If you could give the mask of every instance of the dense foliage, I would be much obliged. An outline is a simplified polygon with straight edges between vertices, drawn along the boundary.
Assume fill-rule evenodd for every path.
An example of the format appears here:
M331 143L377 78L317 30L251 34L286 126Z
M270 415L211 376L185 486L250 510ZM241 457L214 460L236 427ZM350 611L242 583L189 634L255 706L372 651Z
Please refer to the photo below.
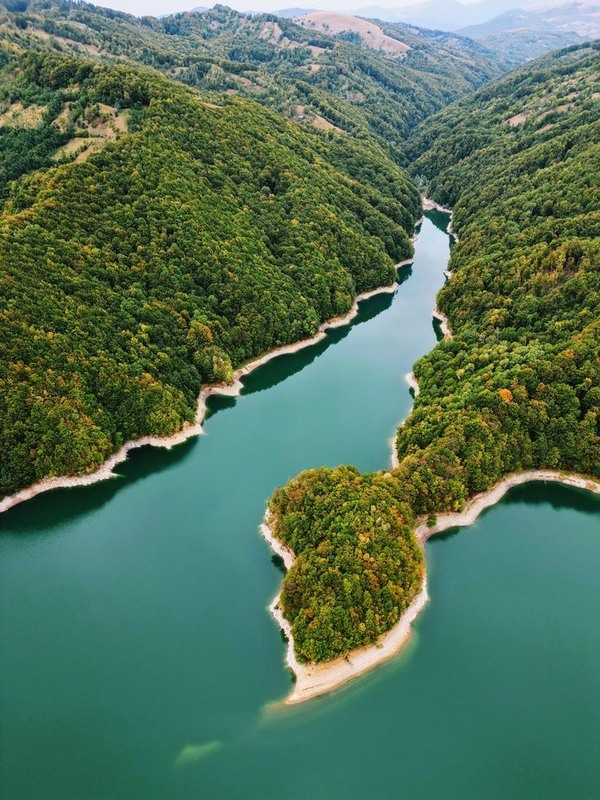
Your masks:
M600 46L581 47L562 50L441 114L411 142L415 153L424 152L415 162L415 171L430 177L433 195L454 206L454 221L462 240L452 253L453 278L442 291L438 302L451 319L454 335L418 363L415 368L422 387L413 415L398 434L398 455L417 462L426 455L453 461L457 488L435 502L461 504L469 494L486 488L506 472L533 467L552 467L589 473L597 472L600 465L600 188L596 179L600 171ZM433 510L432 504L424 499L421 510Z
M131 129L100 140L103 146L77 162L71 159L46 171L27 174L5 186L7 195L0 221L0 382L1 495L49 475L83 472L98 465L127 439L151 433L167 434L193 418L200 382L231 380L232 367L274 347L314 334L322 320L349 311L356 293L393 281L395 263L411 253L409 236L418 208L418 193L402 172L376 146L306 130L246 101L231 98L220 106L206 102L192 89L171 83L155 73L40 54L29 54L3 70L4 106L39 110L42 117L37 133L60 123L67 137L98 131L97 114L115 122L124 115ZM25 152L20 137L3 137L5 163L23 163Z
M274 512L274 534L297 554L297 561L285 580L281 598L283 611L292 624L296 653L300 661L322 661L344 654L350 650L373 641L397 622L420 588L423 576L423 555L412 534L414 518L410 509L398 496L398 483L389 475L361 474L353 467L307 471L276 492L270 503Z
M454 334L417 363L415 370L421 389L410 417L397 433L399 468L383 479L390 495L416 515L461 509L472 494L487 489L506 473L533 468L551 468L600 475L600 184L600 49L597 45L567 49L544 59L444 111L417 131L410 143L416 173L439 201L454 205L454 224L461 237L451 256L452 278L439 295L439 303L450 319ZM319 470L302 475L289 485L292 496L299 485L303 491L290 508L285 488L270 501L276 532L299 553L341 523L349 548L355 547L366 530L379 535L372 516L359 521L342 510L346 491L330 486L331 472ZM317 606L330 570L337 568L334 548L318 560L311 555L309 576L300 559L285 578L284 585L285 611L301 638L301 651L321 660L340 654L340 638L327 619L311 618L311 628L306 627L306 615ZM367 507L373 477L354 475L350 496L355 507ZM354 609L362 623L376 597ZM345 593L338 583L335 603L345 606ZM297 601L295 587L302 576L302 588Z
M84 3L48 0L32 0L21 13L6 13L2 32L11 45L28 49L53 47L58 51L130 60L160 70L175 79L219 95L226 93L248 97L303 124L341 130L366 139L373 137L398 161L402 161L402 141L416 123L500 73L502 68L479 44L462 37L396 25L389 33L411 47L402 61L322 33L307 30L289 20L267 15L247 16L220 5L204 13L183 13L164 18L136 17Z
M0 495L48 475L83 472L97 465L127 439L149 433L168 433L191 419L200 383L230 379L234 366L269 348L312 334L323 319L347 311L356 293L393 280L393 262L406 258L418 199L414 187L389 159L402 160L400 140L419 120L498 73L471 41L408 28L397 31L411 48L402 62L271 16L245 16L219 5L207 13L137 18L84 3L48 0L14 0L0 14L0 257L2 261L2 440L5 457L0 468ZM194 91L124 63L148 65L177 81L207 90L203 101ZM234 96L245 95L304 124L290 124Z

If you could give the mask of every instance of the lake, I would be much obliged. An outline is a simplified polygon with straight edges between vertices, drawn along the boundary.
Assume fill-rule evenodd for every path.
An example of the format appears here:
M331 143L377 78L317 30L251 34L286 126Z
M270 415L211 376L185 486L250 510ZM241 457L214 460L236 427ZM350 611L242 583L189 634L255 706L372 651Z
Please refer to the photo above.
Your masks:
M446 216L431 211L423 222L413 266L400 269L398 291L365 300L355 321L301 352L275 359L246 377L241 398L211 398L204 435L169 451L146 448L132 452L116 480L41 495L0 516L0 795L7 800L152 800L158 798L588 798L600 797L600 499L576 490L540 483L514 489L471 528L440 536L427 544L430 603L418 620L411 643L400 656L330 696L295 707L274 707L290 690L281 635L266 609L282 578L258 529L272 490L307 467L353 463L364 471L390 465L389 439L412 405L404 376L437 339L431 314L450 250Z

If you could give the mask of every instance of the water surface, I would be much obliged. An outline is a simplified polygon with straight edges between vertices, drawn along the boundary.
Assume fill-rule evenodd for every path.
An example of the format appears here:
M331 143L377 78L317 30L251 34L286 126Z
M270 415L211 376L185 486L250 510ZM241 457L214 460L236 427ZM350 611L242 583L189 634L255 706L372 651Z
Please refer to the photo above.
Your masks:
M281 711L269 706L288 692L291 680L283 665L284 644L266 609L282 578L257 530L272 490L306 467L350 462L365 470L389 464L388 440L412 403L403 376L437 339L430 315L448 257L447 216L427 214L413 267L401 270L398 293L365 300L353 325L332 331L318 345L271 362L248 376L240 399L213 398L205 435L168 452L148 448L132 453L116 481L42 495L0 516L0 795L8 800L151 800L155 798L600 798L600 589L599 500L565 487L534 485L517 489L467 531L434 540L427 546L431 600L406 651L397 659L330 697Z

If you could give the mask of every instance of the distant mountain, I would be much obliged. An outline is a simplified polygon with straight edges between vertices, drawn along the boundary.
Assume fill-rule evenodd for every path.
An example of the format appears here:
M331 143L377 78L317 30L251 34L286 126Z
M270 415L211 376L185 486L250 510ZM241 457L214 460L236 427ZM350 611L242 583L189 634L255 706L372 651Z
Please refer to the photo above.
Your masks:
M512 67L556 49L600 37L600 0L584 2L524 3L519 4L519 0L488 0L464 5L456 0L429 0L423 4L397 9L387 9L376 5L359 9L355 14L372 19L381 20L395 27L400 22L454 32L478 41L485 49L495 54L499 61ZM390 34L389 29L384 27L385 33Z
M311 13L317 9L310 8L301 8L293 7L291 8L281 9L274 12L276 16L286 19L292 19L296 17Z
M556 4L542 7L538 6L513 9L486 22L462 28L458 31L464 35L479 39L483 37L521 30L576 33L581 37L587 39L593 39L600 36L600 2L595 3L585 2L571 2L563 4Z
M296 17L294 21L298 24L310 30L316 30L363 46L383 53L389 57L402 58L410 48L407 44L394 37L389 36L374 22L365 20L359 17L336 12L324 11L316 11Z
M542 7L534 6L511 10L479 25L473 25L462 28L457 32L476 40L503 60L513 65L535 58L545 53L568 45L577 44L600 36L600 3L580 2L571 2Z
M202 13L208 10L208 7L199 6L188 10L185 12L177 12L180 13ZM175 12L170 12L170 13L158 15L157 16L158 19L162 19L170 16Z
M362 7L352 12L358 16L382 20L388 22L402 22L438 30L453 31L465 26L482 23L519 5L519 0L482 0L476 3L464 4L454 0L428 0L424 3L393 9L376 6Z

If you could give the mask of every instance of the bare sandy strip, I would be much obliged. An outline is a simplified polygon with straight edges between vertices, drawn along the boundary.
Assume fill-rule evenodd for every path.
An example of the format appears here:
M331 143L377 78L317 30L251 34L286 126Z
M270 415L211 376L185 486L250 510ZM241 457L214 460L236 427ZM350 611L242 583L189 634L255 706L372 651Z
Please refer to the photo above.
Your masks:
M393 470L397 469L400 465L400 461L398 455L396 447L396 441L397 437L396 433L389 438L390 453L391 451L390 468ZM400 427L405 424L405 420L400 423Z
M412 371L406 375L405 379L409 387L412 391L415 398L419 395L420 391L420 387L415 375Z
M291 354L320 341L325 337L327 330L346 325L357 315L359 302L381 293L394 293L397 288L397 282L359 294L355 299L351 309L346 315L334 318L321 324L316 336L274 349L236 370L232 384L207 385L199 394L194 423L186 423L179 431L167 436L157 436L151 435L127 442L95 471L79 476L61 476L46 478L36 483L0 500L0 514L9 509L44 492L56 489L90 485L96 482L119 476L113 472L114 467L126 460L129 451L144 446L160 447L169 449L191 438L203 434L202 425L206 415L207 400L211 395L238 396L242 388L241 379L258 367L281 355ZM408 262L402 262L398 267Z
M445 214L452 215L452 209L441 205L426 195L421 196L423 210L427 211L436 210L440 212Z
M573 473L565 473L555 470L528 470L522 472L509 474L488 490L473 496L463 511L438 515L434 525L429 526L426 521L421 521L415 531L418 541L423 544L434 535L451 528L469 526L473 524L484 510L494 505L513 487L531 482L552 482L588 491L600 495L600 483L597 479Z
M434 309L432 314L433 318L437 320L440 324L440 329L444 339L452 339L452 334L450 326L449 321L446 315L438 309Z

